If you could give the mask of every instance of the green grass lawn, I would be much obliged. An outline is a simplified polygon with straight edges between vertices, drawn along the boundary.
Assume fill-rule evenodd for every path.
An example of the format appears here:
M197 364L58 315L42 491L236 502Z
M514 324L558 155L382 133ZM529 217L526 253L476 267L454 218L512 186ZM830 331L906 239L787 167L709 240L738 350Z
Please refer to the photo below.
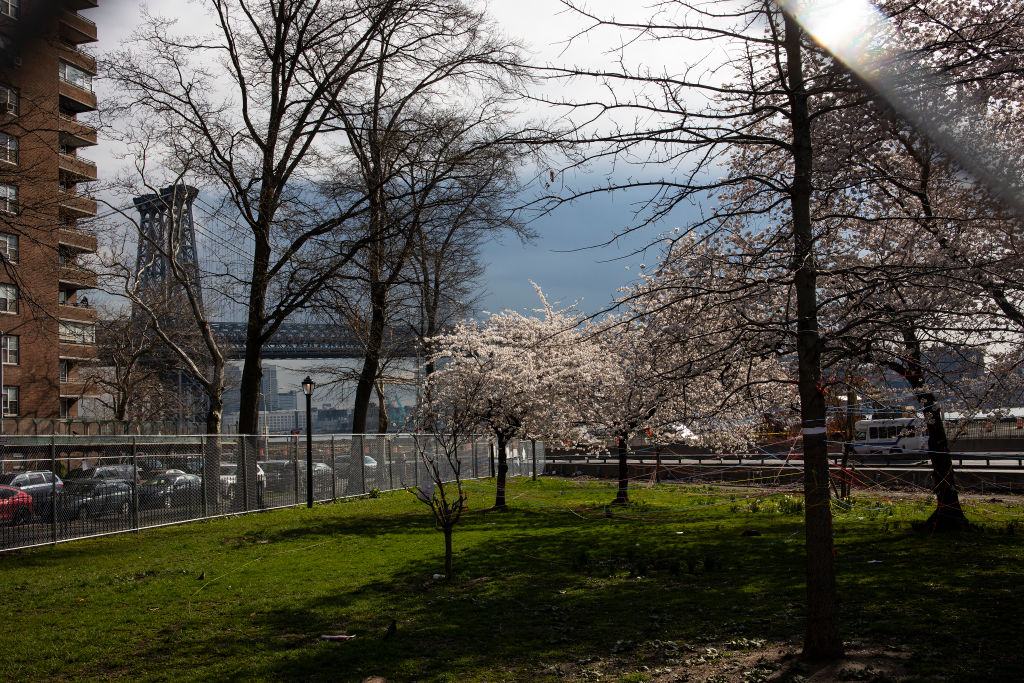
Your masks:
M759 495L749 490L661 485L633 490L629 508L606 508L614 493L610 484L552 480L513 480L508 512L487 511L494 484L470 482L474 508L455 529L455 578L449 583L432 578L443 568L443 540L426 507L405 493L163 528L0 555L3 592L0 680L97 678L218 680L285 679L359 680L372 674L399 681L594 680L687 680L688 669L773 647L789 653L799 648L803 626L802 504L799 496ZM879 498L858 498L851 509L834 508L843 636L851 649L866 647L904 653L906 671L919 680L1019 680L1024 678L1020 639L1024 612L1020 501L970 504L974 531L937 537L911 527L932 509L928 498L895 503ZM800 668L782 669L778 658L764 657L752 668L723 673L719 680L801 679ZM355 634L351 641L325 642L321 634ZM398 631L384 637L393 618Z

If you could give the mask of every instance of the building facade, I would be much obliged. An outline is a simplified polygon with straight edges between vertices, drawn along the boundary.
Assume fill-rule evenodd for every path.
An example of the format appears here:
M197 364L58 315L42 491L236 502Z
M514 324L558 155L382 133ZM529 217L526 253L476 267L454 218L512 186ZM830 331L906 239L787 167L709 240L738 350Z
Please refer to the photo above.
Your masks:
M0 0L0 247L0 347L2 351L2 403L6 427L11 431L12 418L42 418L77 417L80 399L92 393L79 376L80 365L96 361L96 311L89 306L87 291L96 286L96 275L85 266L89 255L96 252L98 240L87 224L97 215L97 202L86 195L87 183L97 180L97 166L79 154L79 150L96 144L96 130L88 118L98 105L91 85L96 72L95 59L80 48L98 39L96 25L79 12L97 7L97 0Z

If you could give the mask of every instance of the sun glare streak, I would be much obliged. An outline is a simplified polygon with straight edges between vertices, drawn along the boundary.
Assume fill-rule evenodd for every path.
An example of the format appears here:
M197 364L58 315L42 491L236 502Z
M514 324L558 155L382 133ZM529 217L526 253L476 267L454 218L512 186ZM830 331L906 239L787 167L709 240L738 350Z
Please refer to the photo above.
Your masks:
M780 2L782 6L792 13L805 30L834 55L850 66L857 64L864 66L873 63L878 55L879 44L889 37L888 24L885 17L872 3L865 0L828 0L804 5L799 8L791 9L795 2Z
M986 116L985 103L959 100L943 86L932 67L907 50L910 45L898 32L891 21L867 0L775 0L777 5L796 20L810 36L844 64L913 125L943 149L946 154L993 192L1020 217L1024 218L1024 168L1021 164L1021 149L1018 141L1009 141Z

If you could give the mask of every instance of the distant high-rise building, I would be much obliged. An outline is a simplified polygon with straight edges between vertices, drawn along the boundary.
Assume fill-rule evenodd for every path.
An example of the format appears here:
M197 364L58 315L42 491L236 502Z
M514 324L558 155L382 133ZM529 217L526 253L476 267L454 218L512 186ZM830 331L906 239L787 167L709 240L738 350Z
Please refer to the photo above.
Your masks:
M278 410L278 387L277 366L272 364L267 364L263 366L263 375L261 383L261 392L263 396L260 404L265 404L265 410L270 411Z
M238 413L240 406L240 395L239 386L241 379L241 371L234 365L228 364L225 369L225 389L223 397L223 413Z
M96 59L79 48L97 40L97 26L78 11L97 7L97 0L60 0L46 3L0 0L0 256L0 355L2 362L2 410L5 417L77 417L79 399L92 393L79 376L79 364L96 360L96 313L84 292L97 286L96 274L83 267L81 257L97 251L97 237L83 222L97 215L97 202L83 193L84 184L97 180L96 164L79 155L79 149L97 144L96 128L81 118L98 108L92 84L96 71Z
M297 398L298 392L294 390L291 391L277 394L277 402L278 410L296 410L300 406Z
M286 403L288 394L278 394L277 365L267 364L263 367L263 376L261 382L259 409L260 413L270 411L288 409L295 409L294 399L291 407L281 403L283 396ZM241 373L235 366L229 366L226 375L226 382L227 388L224 393L224 413L238 412L240 404L240 387Z

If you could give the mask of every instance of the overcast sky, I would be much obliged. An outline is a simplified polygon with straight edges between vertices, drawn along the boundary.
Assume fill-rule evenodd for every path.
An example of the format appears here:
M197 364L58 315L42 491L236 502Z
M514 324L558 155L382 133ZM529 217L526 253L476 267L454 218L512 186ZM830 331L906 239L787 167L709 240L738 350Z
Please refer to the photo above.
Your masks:
M578 302L583 310L593 314L607 305L617 289L633 279L640 263L654 263L656 253L633 254L653 239L658 230L668 231L675 226L667 223L598 248L586 248L610 241L633 218L630 197L600 196L536 220L531 227L540 235L533 243L522 245L514 236L486 245L483 256L488 265L486 280L487 293L480 308L494 312L507 308L526 310L536 307L537 299L529 281L539 283L551 301ZM524 42L540 62L598 64L609 61L607 36L586 36L567 48L566 38L581 29L580 19L566 12L558 0L491 0L490 13L507 34ZM139 21L142 4L135 0L103 0L98 8L84 13L98 24L99 39L97 54L116 48ZM210 30L210 24L197 5L201 3L178 0L152 0L145 4L153 14L178 17L182 27L194 27L198 31ZM118 165L110 158L110 149L102 144L94 153L102 177L112 177ZM622 3L602 1L588 3L593 6L622 9ZM576 178L576 186L587 184L588 179ZM97 88L102 99L104 88L102 81Z

